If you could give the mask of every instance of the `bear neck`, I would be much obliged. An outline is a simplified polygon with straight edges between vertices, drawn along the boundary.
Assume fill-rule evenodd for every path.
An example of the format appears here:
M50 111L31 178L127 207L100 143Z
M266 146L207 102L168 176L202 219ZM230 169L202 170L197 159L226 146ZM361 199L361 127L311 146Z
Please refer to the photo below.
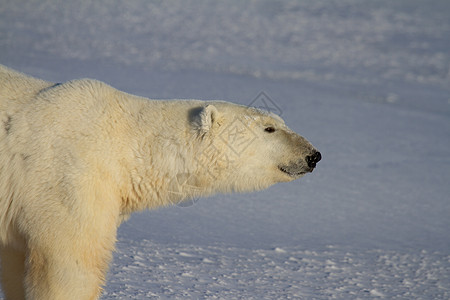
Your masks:
M123 193L122 213L126 215L138 210L151 209L176 204L188 199L212 195L215 192L228 192L229 190L222 189L220 182L222 177L228 177L224 163L214 157L222 156L223 148L215 148L211 142L214 137L210 135L199 135L189 122L188 111L195 106L204 105L204 101L162 101L145 99L134 113L139 115L133 117L136 121L130 148L134 150L130 163L133 171L129 174L129 185ZM219 168L224 168L220 173L221 178L217 172ZM178 117L173 117L174 113Z

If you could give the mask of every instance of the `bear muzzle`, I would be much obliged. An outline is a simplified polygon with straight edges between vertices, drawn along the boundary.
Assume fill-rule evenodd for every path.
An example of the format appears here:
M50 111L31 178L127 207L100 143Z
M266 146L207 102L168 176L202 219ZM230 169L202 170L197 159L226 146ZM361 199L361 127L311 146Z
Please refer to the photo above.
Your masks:
M316 166L318 162L322 159L322 156L320 152L316 150L313 150L311 154L306 156L304 160L302 159L296 162L293 162L287 165L281 165L277 168L281 171L292 177L299 177L309 172L312 172Z

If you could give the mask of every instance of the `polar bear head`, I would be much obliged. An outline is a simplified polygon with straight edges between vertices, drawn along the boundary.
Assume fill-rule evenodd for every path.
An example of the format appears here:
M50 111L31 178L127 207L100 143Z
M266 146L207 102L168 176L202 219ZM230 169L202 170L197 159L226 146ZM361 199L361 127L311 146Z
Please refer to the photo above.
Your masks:
M190 117L192 129L197 136L195 143L199 145L194 152L194 159L197 164L197 178L201 178L212 190L225 192L234 191L249 191L263 189L278 182L285 182L297 179L314 170L316 164L321 158L321 154L306 139L289 129L280 117L272 113L255 108L217 101L207 103L190 111Z

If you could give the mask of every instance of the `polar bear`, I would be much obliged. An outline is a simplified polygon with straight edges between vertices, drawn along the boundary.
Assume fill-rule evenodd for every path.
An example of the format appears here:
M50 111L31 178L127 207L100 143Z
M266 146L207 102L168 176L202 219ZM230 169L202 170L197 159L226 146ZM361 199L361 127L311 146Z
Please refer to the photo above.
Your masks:
M280 117L264 111L221 101L174 100L170 101L151 100L121 92L102 82L86 79L57 84L33 78L0 65L0 246L2 286L7 299L98 299L115 243L117 228L132 212L172 204L189 198L221 193L259 190L279 182L292 181L313 170L322 156L307 140L290 130Z

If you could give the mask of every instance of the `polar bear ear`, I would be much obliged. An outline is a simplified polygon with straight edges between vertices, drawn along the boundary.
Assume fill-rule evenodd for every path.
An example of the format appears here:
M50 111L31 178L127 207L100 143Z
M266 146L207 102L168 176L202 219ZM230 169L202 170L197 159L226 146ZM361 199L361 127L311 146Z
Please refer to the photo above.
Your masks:
M194 125L201 135L203 135L210 131L214 124L217 120L218 115L218 111L216 107L213 105L206 105L206 106L195 109L191 111L191 119Z

